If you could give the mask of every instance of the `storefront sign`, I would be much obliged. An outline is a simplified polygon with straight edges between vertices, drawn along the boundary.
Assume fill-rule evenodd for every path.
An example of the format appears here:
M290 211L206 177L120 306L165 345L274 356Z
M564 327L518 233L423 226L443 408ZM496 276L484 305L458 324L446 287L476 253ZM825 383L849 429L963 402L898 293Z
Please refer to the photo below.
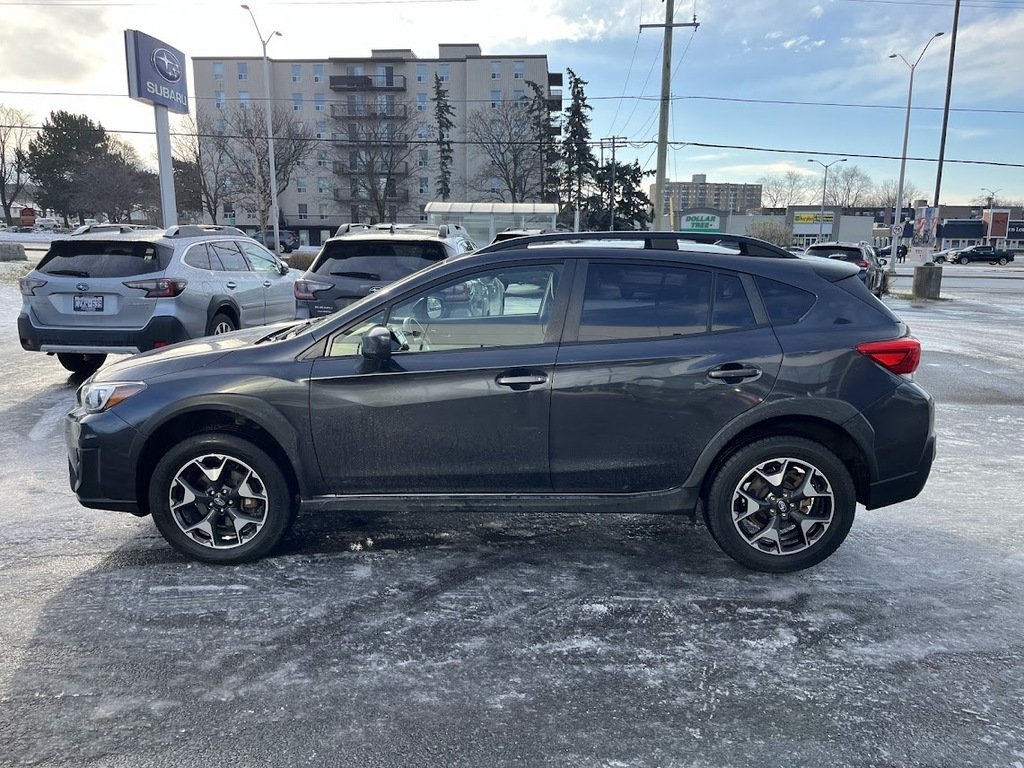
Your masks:
M831 224L833 221L833 211L825 212L824 218L820 212L808 213L794 213L793 218L794 225L817 224L820 222Z
M186 58L182 52L144 33L130 29L125 31L125 39L128 74L129 94L131 98L164 107L173 112L188 113Z
M712 214L687 214L683 216L681 231L695 231L720 232L720 217Z

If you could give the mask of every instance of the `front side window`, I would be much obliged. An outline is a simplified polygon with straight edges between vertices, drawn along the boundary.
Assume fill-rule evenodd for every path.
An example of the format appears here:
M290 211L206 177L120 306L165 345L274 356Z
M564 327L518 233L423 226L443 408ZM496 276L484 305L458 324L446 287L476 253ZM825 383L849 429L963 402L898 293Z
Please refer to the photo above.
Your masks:
M659 338L700 334L708 332L711 301L712 272L672 266L594 263L588 270L579 330L579 341L611 341L624 339Z
M249 262L253 271L260 272L268 272L279 273L280 270L277 261L269 252L262 248L256 243L242 241L239 244Z

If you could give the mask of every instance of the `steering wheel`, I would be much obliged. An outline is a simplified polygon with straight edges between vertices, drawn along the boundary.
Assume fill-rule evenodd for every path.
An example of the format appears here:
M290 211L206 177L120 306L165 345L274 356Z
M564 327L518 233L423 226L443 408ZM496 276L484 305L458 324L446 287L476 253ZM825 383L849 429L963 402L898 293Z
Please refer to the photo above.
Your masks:
M410 340L415 340L418 344L418 351L430 351L430 345L427 337L425 328L414 316L407 316L402 323L402 330Z

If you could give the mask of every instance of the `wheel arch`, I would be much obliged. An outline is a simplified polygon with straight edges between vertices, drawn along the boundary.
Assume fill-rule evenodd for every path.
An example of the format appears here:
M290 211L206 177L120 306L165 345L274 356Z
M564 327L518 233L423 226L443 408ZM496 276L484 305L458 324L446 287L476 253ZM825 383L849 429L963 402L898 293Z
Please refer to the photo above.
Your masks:
M170 415L143 438L137 452L136 469L136 494L141 514L149 514L149 483L157 463L168 447L187 437L203 433L221 432L247 439L270 456L279 467L286 480L291 497L302 496L305 484L289 454L296 455L294 430L270 423L264 418L222 405L206 404Z
M223 313L229 315L234 322L237 328L241 328L240 316L240 310L236 302L230 297L221 295L211 297L207 310L206 330L208 330L214 316L219 313Z

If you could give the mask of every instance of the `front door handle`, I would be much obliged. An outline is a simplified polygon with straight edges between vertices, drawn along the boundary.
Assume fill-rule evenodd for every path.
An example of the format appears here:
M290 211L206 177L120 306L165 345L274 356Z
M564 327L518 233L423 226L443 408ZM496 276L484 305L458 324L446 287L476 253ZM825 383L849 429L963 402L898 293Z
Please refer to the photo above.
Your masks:
M708 370L707 377L713 380L729 384L753 381L759 378L762 372L761 369L755 366L744 365L736 363L730 363Z
M548 379L547 375L539 372L523 371L512 371L498 375L495 380L498 385L508 387L515 391L524 391L529 389L534 386L542 385L546 383Z
M272 286L272 282L268 280L263 282L264 287L268 288Z
M230 289L233 289L237 287L237 283L233 281L229 281L226 283L226 287Z

